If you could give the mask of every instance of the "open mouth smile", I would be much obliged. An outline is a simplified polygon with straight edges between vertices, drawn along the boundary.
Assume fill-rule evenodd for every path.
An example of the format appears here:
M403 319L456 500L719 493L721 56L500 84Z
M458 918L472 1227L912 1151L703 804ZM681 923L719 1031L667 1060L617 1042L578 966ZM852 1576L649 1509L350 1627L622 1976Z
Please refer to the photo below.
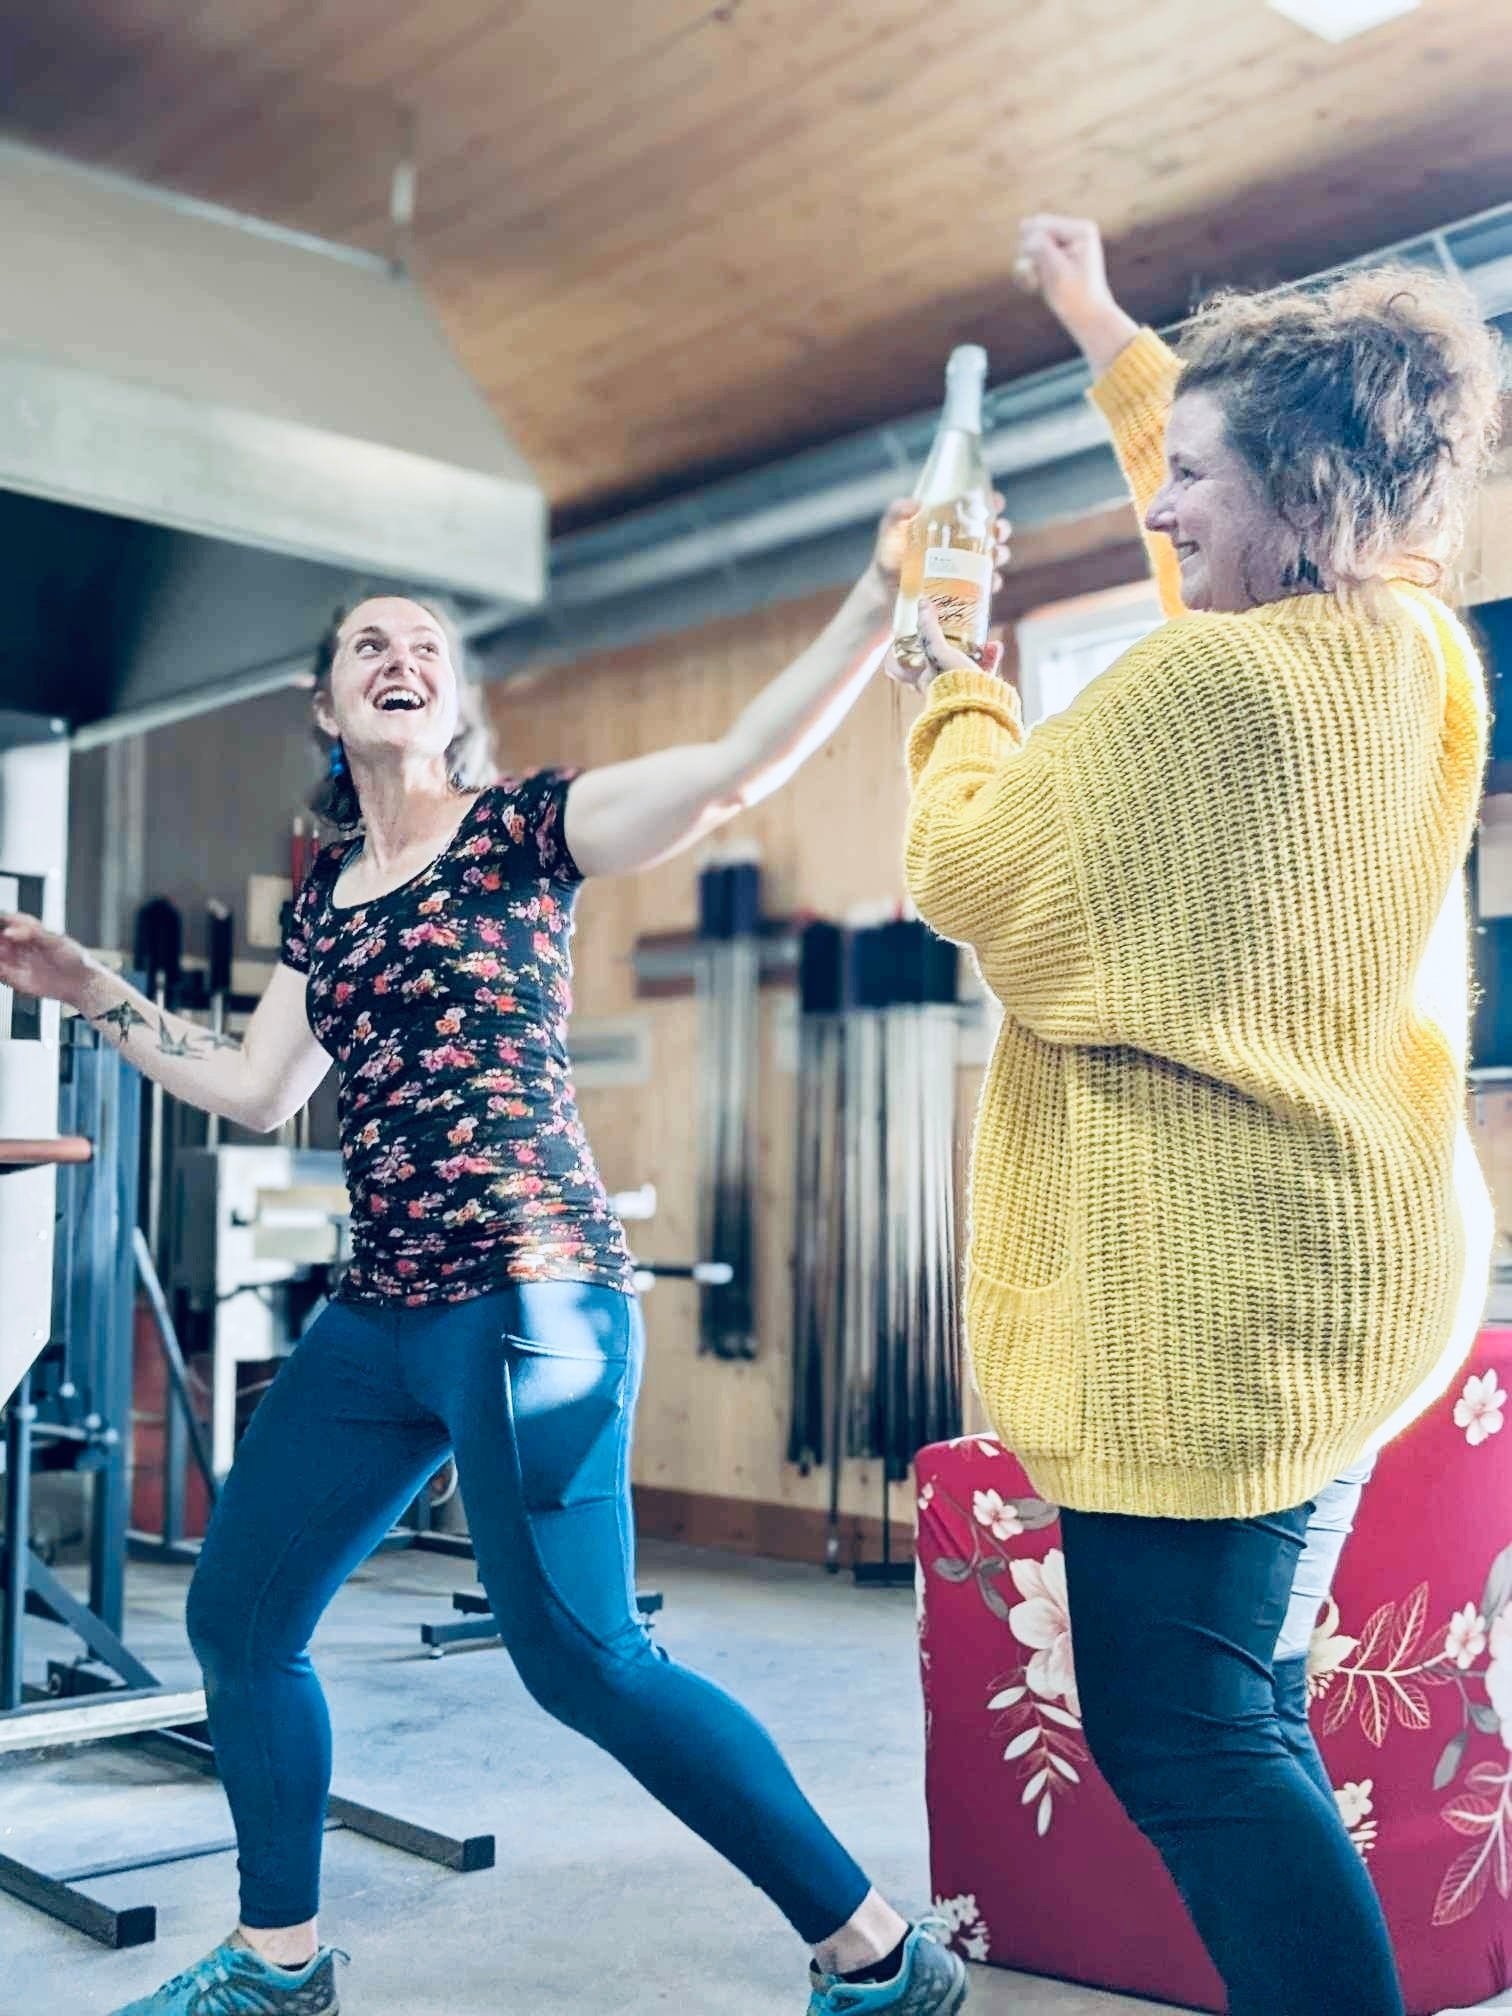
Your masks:
M423 711L427 703L424 695L410 686L389 686L379 690L374 697L373 703L381 712L414 712Z

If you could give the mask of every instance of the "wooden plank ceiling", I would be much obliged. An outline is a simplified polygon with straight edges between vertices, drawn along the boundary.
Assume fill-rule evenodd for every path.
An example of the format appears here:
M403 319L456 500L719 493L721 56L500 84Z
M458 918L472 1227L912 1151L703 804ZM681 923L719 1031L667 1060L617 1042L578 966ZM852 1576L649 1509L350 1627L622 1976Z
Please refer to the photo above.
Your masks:
M957 339L986 340L996 381L1062 356L1057 330L1009 281L1016 219L1033 206L1095 212L1109 230L1116 278L1135 309L1157 317L1181 312L1199 284L1287 278L1512 197L1512 52L1508 0L1426 0L1417 13L1339 48L1307 35L1255 0L579 0L53 0L0 21L0 127L19 137L328 235L386 247L389 169L413 139L420 170L415 258L463 357L537 467L564 524L935 402L944 352Z

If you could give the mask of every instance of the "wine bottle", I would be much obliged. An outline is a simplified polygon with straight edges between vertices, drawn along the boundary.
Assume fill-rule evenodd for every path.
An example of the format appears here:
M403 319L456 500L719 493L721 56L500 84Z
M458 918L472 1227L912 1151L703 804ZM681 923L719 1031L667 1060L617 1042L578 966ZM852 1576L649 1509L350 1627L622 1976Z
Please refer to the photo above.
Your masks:
M991 483L981 453L982 402L988 360L984 348L966 344L952 351L946 370L946 399L940 426L915 492L921 508L913 522L895 610L894 641L899 662L918 669L926 662L918 629L920 599L934 605L948 641L971 656L980 658L989 625L994 559L994 515Z

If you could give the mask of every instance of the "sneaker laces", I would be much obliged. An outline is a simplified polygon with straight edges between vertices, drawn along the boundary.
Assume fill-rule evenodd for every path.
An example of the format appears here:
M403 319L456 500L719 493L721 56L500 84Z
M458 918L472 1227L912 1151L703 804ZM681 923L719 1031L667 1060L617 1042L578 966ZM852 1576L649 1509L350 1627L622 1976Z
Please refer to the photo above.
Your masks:
M269 1964L253 1947L224 1944L168 1982L162 1992L169 1994L196 1990L195 2016L279 2016L289 1996L298 1996L305 1984L288 1980L286 1987L268 1983ZM323 1949L350 1965L350 1956L339 1948ZM320 1950L299 1972L306 1973L324 1956Z
M222 1945L164 1983L160 1993L169 1995L192 1988L210 1985L223 1977L224 1964L220 1956L226 1949Z

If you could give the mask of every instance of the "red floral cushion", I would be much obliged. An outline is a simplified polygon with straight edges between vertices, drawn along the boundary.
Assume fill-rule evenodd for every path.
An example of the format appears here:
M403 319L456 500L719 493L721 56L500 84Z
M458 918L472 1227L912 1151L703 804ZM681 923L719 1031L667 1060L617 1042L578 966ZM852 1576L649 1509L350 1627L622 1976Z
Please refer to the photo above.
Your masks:
M1471 1360L1447 1397L1381 1457L1311 1655L1315 1727L1350 1835L1374 1874L1395 1939L1412 2016L1472 2007L1512 1985L1512 1470L1504 1441L1512 1376L1512 1329L1483 1330ZM925 1449L918 1458L921 1657L927 1718L927 1785L936 1904L966 1957L1210 2011L1223 2009L1223 1992L1160 1861L1131 1825L1091 1762L1082 1736L1056 1509L1036 1497L1017 1461L985 1436Z

